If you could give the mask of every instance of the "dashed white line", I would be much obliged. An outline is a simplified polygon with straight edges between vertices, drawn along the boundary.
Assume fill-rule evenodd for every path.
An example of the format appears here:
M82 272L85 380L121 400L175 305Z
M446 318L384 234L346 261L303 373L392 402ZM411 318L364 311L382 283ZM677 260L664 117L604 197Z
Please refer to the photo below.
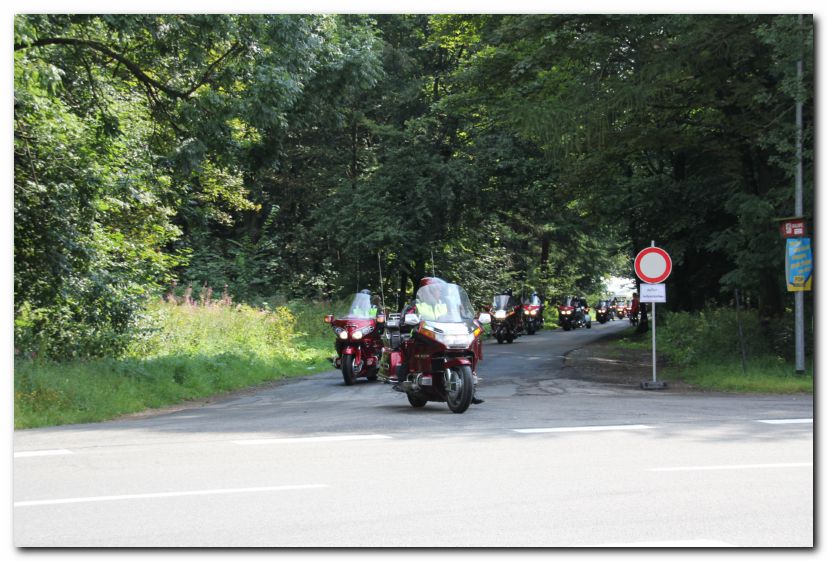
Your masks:
M644 425L613 425L611 426L592 426L570 427L537 428L519 429L511 429L515 432L522 433L546 433L569 432L605 431L638 430L652 429L654 426Z
M769 424L813 424L813 418L806 419L805 417L801 419L782 419L762 420L758 420L757 422Z
M70 455L74 453L69 450L63 449L55 449L53 450L45 450L31 451L15 452L14 455L15 458L29 457L48 456L65 455Z
M51 505L111 501L164 498L174 497L211 495L264 492L322 488L329 486L325 484L301 484L299 485L288 485L264 487L225 489L154 493L71 498L46 500L22 501L14 502L13 507L25 507Z
M388 439L392 437L386 435L372 434L364 435L323 436L317 437L301 437L283 438L261 439L237 440L232 442L239 445L255 445L278 444L308 443L319 442L335 442L346 441L367 440Z
M696 466L668 467L646 469L646 471L657 472L695 471L712 470L728 470L751 469L791 468L804 467L813 467L813 462L801 462L797 463L778 463L756 464L726 465Z

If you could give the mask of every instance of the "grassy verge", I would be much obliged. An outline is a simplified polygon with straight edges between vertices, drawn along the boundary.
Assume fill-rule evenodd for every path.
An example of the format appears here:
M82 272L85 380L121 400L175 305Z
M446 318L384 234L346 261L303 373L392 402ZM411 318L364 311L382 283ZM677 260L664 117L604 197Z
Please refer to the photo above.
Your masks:
M175 404L270 381L321 371L331 366L327 359L332 353L332 338L326 335L322 317L326 309L323 305L304 305L261 310L245 306L180 306L158 303L150 306L151 329L135 341L127 356L121 358L62 362L16 360L14 377L15 397L15 429L106 420L122 415Z
M659 335L657 342L658 378L665 380L679 380L699 389L713 391L755 393L774 393L781 394L813 392L813 366L811 357L808 362L805 374L797 376L794 363L782 358L766 354L754 356L747 359L745 372L739 355L710 358L699 357L686 364L675 364L676 357L685 356L685 349L674 349L668 340L662 340ZM652 351L652 337L651 332L636 334L634 328L628 328L614 344L618 356L622 356L623 350Z

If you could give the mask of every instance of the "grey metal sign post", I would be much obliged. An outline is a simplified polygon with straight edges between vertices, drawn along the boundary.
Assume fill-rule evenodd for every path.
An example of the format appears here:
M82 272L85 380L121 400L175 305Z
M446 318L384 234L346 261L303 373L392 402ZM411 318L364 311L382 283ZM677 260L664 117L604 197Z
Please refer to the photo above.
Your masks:
M668 254L663 249L656 247L653 239L651 247L645 249L638 253L635 260L635 271L638 277L645 283L641 285L639 299L640 303L650 302L652 306L651 318L652 326L652 381L641 382L641 389L663 389L667 386L666 382L657 381L656 360L656 324L655 303L660 302L666 302L666 294L665 285L661 283L671 274L672 262Z

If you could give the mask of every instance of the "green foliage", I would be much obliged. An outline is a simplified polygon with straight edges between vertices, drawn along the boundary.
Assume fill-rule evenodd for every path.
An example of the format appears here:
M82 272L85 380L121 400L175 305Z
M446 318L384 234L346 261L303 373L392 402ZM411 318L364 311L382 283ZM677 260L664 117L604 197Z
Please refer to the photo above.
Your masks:
M477 305L505 286L536 289L552 301L568 294L598 295L605 274L631 275L631 257L654 239L673 256L669 308L698 311L739 289L748 307L784 326L783 253L774 218L791 215L795 144L793 102L804 102L805 209L813 209L813 19L788 15L473 15L465 14L317 15L195 14L18 15L14 22L15 346L22 355L56 358L119 355L140 332L143 303L177 281L179 294L191 285L195 298L212 285L249 304L273 297L312 300L338 298L360 288L379 289L379 258L386 301L399 307L429 271L465 285ZM804 59L803 86L795 78L795 61Z
M134 338L121 359L105 358L56 362L44 360L16 360L14 376L15 400L15 428L21 428L70 423L99 421L149 408L163 407L187 400L193 400L259 383L318 371L329 366L327 361L332 345L332 337L320 338L316 324L330 328L321 320L328 306L307 304L294 308L278 306L271 310L206 299L200 304L178 304L153 302L141 324L141 336ZM305 324L313 330L312 336L302 330Z
M813 96L812 65L812 18L805 18L800 27L796 16L684 16L680 15L544 16L483 16L477 20L481 39L456 79L464 88L456 97L465 107L483 107L480 113L537 145L551 161L556 183L566 192L565 200L581 203L592 226L611 221L630 258L653 238L673 255L676 296L669 304L682 309L701 309L707 300L738 287L752 296L764 315L780 315L783 310L781 274L784 265L773 218L792 214L791 172L794 161L792 107L796 98L805 102L805 113L810 116ZM805 208L812 208L812 119L805 120ZM803 57L806 69L802 88L795 82L795 60Z
M741 310L738 315L734 309L710 307L698 313L676 312L658 312L657 325L658 340L663 342L665 350L677 365L694 365L704 361L740 359L741 349L738 320L739 315L747 360L753 357L771 357L783 361L794 359L793 318L790 313L783 318L770 321L762 321L756 309ZM809 325L805 330L805 348L811 354L814 350L814 337Z
M788 337L788 324L762 326L755 312L741 314L747 351L746 363L742 363L737 324L734 311L720 308L709 308L699 313L657 313L658 379L683 381L700 390L713 391L763 393L813 393L813 357L808 357L805 374L796 374L792 353L794 347ZM638 334L630 327L629 333L615 343L619 351L632 350L651 352L651 333ZM812 334L808 334L807 346L812 352Z
M703 361L718 361L740 357L740 346L739 329L735 311L721 308L709 308L697 313L670 313L658 314L657 321L658 346L662 343L664 351L669 353L670 360L679 365L693 365ZM760 325L757 312L753 309L740 314L746 350L749 355L762 354L771 347L764 331Z

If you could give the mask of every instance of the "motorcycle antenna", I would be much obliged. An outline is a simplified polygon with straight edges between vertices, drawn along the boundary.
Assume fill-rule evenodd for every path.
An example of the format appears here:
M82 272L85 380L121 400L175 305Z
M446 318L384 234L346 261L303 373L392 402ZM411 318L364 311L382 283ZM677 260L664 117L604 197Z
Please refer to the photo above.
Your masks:
M380 284L380 292L382 304L382 308L385 309L384 292L383 288L383 284L381 264L381 253L377 251L378 264L379 268Z
M436 277L435 271L434 260L433 249L432 246L430 252L431 250L432 269L432 276L435 277Z

